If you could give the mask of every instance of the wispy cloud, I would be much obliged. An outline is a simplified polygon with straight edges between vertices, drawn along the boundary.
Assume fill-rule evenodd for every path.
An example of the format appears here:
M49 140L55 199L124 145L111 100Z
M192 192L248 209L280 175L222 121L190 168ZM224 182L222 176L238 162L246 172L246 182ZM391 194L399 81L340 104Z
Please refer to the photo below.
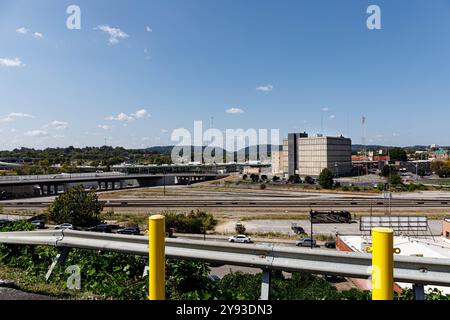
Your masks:
M12 122L16 120L18 118L33 118L33 116L29 114L25 113L21 113L13 112L2 118L0 118L0 122Z
M152 28L150 26L146 26L146 32L150 32L149 33L153 32Z
M118 28L111 27L107 25L100 25L93 29L95 30L99 30L109 35L109 43L112 45L118 44L120 41L129 37L129 35L120 29Z
M126 115L128 114L122 113L117 114L119 115L114 116L110 116L106 118L106 120L113 121L133 121L134 119L133 117Z
M36 130L26 131L24 135L29 137L44 138L49 136L49 133L47 131L38 129Z
M335 115L330 115L329 118L330 120L335 119Z
M122 112L115 116L109 116L105 118L106 120L113 121L128 122L140 119L148 118L151 117L151 116L146 109L142 109L130 114L129 115Z
M239 108L229 108L231 109L227 109L225 112L228 114L240 114L244 113L244 110L243 110Z
M25 66L20 59L16 57L16 58L11 59L9 58L0 58L0 67L20 67Z
M66 130L69 125L69 123L65 121L58 121L56 120L44 126L44 128L49 128L57 130Z
M29 29L28 29L25 27L21 27L16 29L16 32L20 34L25 35L29 34L35 38L39 39L43 38L44 35L40 32L35 32L31 34Z
M20 34L27 34L29 30L28 29L24 27L19 27L21 28L16 29L16 32Z
M97 128L104 129L102 130L107 130L111 129L111 126L105 125L99 125L101 124L97 125Z
M267 85L260 86L255 89L258 91L267 92L271 92L273 89L274 88L273 85L269 84Z
M330 111L330 108L326 107L323 107L322 110L323 112L327 112Z

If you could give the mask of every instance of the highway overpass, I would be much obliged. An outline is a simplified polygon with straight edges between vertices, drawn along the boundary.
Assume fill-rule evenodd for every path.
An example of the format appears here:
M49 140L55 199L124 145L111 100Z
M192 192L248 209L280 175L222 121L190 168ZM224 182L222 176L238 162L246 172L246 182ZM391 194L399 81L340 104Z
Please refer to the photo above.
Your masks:
M6 194L10 197L25 197L54 195L64 191L75 185L82 185L88 188L105 191L110 190L114 190L132 187L146 187L179 184L190 184L218 179L226 177L228 175L213 173L182 173L160 174L132 174L110 173L97 173L93 174L67 174L45 175L19 176L10 176L0 177L0 194Z

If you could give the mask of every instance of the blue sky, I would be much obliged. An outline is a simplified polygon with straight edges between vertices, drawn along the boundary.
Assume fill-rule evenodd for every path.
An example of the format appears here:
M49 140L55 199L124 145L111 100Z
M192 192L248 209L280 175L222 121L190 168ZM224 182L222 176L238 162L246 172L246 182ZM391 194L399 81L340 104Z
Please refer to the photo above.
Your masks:
M194 120L203 120L207 128L213 116L215 128L277 128L283 136L289 132L306 131L313 135L322 131L329 135L343 134L351 137L354 143L361 143L362 132L361 117L366 116L366 143L391 145L436 144L449 145L450 93L450 1L441 0L425 1L335 1L204 0L124 1L0 0L0 148L102 145L117 145L134 148L171 144L170 133L180 127L192 129ZM371 4L380 5L382 15L382 30L367 30L367 8ZM66 8L74 3L81 8L81 30L68 30Z

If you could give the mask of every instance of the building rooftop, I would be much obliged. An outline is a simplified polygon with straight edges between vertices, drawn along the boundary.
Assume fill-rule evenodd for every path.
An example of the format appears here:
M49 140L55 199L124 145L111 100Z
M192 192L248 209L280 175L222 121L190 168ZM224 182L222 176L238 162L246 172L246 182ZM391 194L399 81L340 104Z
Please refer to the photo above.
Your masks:
M401 250L400 255L409 256L421 256L431 258L450 259L450 241L440 236L427 238L416 238L403 236L394 237L394 247ZM351 249L356 252L364 252L364 248L371 243L371 238L367 236L339 236L340 239ZM432 288L436 288L446 294L450 294L450 287L430 286L426 286L425 290ZM403 288L412 288L412 284L402 283L396 283Z

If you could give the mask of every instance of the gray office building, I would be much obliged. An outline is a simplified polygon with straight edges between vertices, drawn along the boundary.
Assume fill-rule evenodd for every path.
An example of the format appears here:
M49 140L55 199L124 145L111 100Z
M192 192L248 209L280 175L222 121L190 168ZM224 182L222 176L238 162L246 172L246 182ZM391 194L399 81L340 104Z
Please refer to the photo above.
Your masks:
M337 176L342 176L350 174L352 168L351 155L351 139L342 137L327 137L320 135L314 137L310 137L305 133L293 133L288 135L288 138L283 140L283 174L288 177L297 174L303 177L307 176L318 177L323 169L327 168L333 172Z

